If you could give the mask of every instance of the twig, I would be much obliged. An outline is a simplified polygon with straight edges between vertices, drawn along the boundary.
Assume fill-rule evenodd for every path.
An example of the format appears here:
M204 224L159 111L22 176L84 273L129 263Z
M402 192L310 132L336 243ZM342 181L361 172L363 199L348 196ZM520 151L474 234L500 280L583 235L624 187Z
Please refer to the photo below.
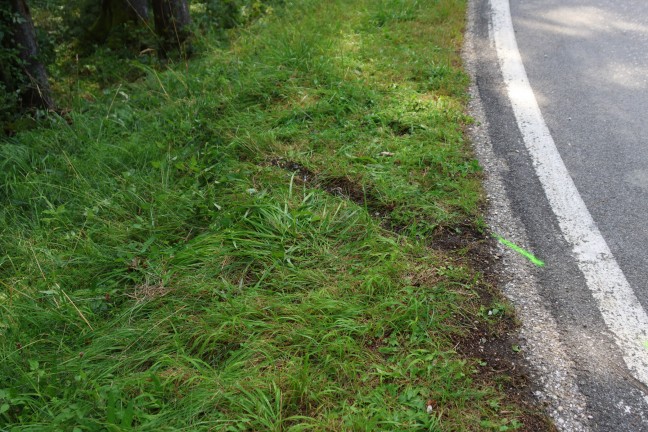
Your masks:
M62 288L61 291L73 306L80 316L92 331L94 331L94 329L84 315L78 308L72 300L65 292Z
M47 279L41 267L37 257L33 248L31 244L29 246L33 256L34 256L37 266L38 267L43 279L46 280L48 280Z

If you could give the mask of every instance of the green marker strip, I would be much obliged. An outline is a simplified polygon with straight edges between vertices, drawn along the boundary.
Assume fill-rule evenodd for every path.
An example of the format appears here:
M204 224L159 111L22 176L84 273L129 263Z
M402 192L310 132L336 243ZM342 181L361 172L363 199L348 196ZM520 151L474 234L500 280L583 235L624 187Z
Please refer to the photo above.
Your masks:
M531 253L508 240L496 234L492 235L502 244L508 247L517 252L526 258L530 261L535 265L539 267L545 266L544 262L536 257Z

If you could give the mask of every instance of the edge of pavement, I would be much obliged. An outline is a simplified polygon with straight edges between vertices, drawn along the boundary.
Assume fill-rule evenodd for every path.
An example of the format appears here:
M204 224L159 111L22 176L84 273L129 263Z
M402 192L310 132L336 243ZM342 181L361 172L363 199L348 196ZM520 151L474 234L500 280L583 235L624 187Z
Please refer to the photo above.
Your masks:
M579 390L573 364L561 340L557 324L541 296L535 267L516 252L497 243L497 249L493 252L500 258L496 271L499 287L515 308L516 314L520 322L519 335L525 355L525 365L529 372L535 395L560 430L580 432L590 431L590 418L586 410L586 400ZM481 14L489 12L489 6L482 0L469 0L462 56L465 68L470 77L468 113L475 120L467 131L477 158L484 170L483 186L487 197L487 206L485 219L490 230L524 248L528 248L529 242L523 223L514 213L502 175L508 170L507 162L495 154L489 133L489 125L477 83L477 71L487 56L490 64L499 65L493 49L492 30L489 25L488 35L477 35L477 24Z

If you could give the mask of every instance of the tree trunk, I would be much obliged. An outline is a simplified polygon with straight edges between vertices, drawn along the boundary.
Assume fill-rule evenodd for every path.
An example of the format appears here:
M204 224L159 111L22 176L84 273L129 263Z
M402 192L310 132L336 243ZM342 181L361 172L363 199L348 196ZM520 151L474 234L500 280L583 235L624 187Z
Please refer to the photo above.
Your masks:
M91 38L96 41L102 43L106 41L112 29L122 24L130 22L148 21L148 5L147 0L101 0L101 10L99 16L89 31Z
M21 20L14 20L12 27L13 39L17 46L21 63L20 67L26 78L26 88L21 92L21 96L23 107L28 108L40 108L53 109L54 105L48 80L48 76L44 66L37 58L38 54L38 49L35 32L29 9L25 0L10 0L12 11L20 15ZM15 87L15 83L8 83L11 87Z
M126 0L128 7L132 10L139 20L144 21L148 21L148 4L147 0Z
M153 0L153 5L155 28L157 35L161 38L160 56L164 58L171 49L176 47L182 52L190 35L189 30L189 25L191 22L187 0Z

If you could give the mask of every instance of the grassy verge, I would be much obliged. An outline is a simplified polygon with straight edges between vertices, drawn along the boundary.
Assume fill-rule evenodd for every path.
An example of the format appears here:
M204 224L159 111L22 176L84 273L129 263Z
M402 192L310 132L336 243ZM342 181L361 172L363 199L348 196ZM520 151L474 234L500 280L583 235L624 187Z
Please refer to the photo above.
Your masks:
M52 117L50 126L23 133L0 144L0 284L0 427L22 430L226 430L398 430L512 430L522 427L523 409L508 401L495 383L472 379L479 364L455 353L455 342L479 322L487 327L489 319L477 293L484 281L461 251L444 251L437 239L479 228L479 168L463 138L466 76L461 72L458 55L464 14L464 1L369 0L320 2L308 0L286 4L242 31L227 49L204 39L201 58L164 72L145 67L146 78L77 100L69 122ZM425 412L430 399L434 412Z

